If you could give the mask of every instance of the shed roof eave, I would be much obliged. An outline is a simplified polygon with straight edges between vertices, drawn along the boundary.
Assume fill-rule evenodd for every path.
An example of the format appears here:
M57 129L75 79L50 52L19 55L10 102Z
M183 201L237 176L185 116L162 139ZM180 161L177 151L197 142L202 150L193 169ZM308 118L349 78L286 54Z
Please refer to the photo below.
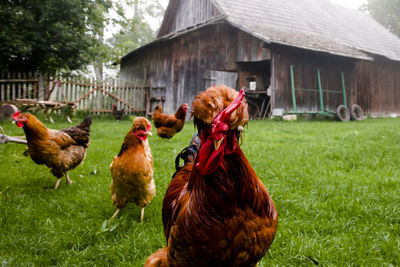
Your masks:
M372 61L375 59L374 58L367 55L368 54L362 53L365 55L357 55L344 53L326 50L321 49L317 48L309 48L305 46L289 44L287 44L283 42L271 42L274 44L291 47L303 49L313 52L317 52L329 54L336 56L339 56L349 58L363 60Z

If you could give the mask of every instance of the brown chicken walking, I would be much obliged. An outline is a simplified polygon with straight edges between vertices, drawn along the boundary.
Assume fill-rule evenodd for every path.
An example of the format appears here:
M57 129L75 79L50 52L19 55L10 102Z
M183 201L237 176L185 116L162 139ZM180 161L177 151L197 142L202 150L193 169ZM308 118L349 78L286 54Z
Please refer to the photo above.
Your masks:
M157 135L163 138L167 138L169 139L173 137L177 133L181 131L185 123L186 115L189 106L185 103L185 104L181 105L178 109L174 115L169 115L161 113L163 112L161 103L156 107L153 113L152 118L154 124L157 129Z
M29 113L22 114L19 110L13 116L13 120L17 125L18 127L22 127L25 133L28 144L28 154L35 163L40 164L45 164L50 170L53 175L58 179L55 185L55 189L57 189L62 177L66 176L68 184L72 183L67 172L73 169L82 163L86 155L86 151L88 147L89 143L90 127L92 120L91 116L86 117L83 122L76 126L70 127L65 129L59 130L48 129L42 122L33 115Z

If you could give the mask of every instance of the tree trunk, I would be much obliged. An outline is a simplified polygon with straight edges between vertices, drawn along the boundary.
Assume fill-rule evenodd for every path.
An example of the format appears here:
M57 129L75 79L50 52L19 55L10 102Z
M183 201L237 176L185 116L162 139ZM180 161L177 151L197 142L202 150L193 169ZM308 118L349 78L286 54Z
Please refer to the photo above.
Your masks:
M100 60L96 60L93 65L95 74L96 80L100 82L103 80L103 62Z
M138 18L139 14L139 0L135 0L134 3L134 18Z
M100 82L103 81L103 62L102 58L97 58L94 62L93 64L96 80ZM98 41L102 44L104 44L104 25L99 29L99 33L97 37Z

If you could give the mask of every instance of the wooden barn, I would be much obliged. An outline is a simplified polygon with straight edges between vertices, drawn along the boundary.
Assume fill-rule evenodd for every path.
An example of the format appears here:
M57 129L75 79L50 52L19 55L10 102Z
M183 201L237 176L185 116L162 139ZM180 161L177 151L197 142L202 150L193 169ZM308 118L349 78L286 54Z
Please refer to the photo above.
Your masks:
M120 76L124 81L140 80L158 88L151 91L151 98L156 99L161 96L165 96L164 110L168 113L172 113L184 102L191 103L197 93L212 85L224 84L237 89L246 88L252 115L260 117L271 111L296 112L310 112L335 109L340 104L357 104L369 115L381 115L391 113L400 114L400 39L365 14L331 3L327 0L170 0L156 40L129 53L121 59Z

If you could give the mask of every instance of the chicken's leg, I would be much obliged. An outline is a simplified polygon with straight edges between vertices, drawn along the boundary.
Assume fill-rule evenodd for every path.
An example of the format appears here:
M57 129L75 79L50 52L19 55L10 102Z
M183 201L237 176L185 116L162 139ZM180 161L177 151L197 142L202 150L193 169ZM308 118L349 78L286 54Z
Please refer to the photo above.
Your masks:
M141 208L141 213L139 222L142 222L144 215L144 207Z
M54 188L55 191L57 189L60 183L61 179L62 178L58 178Z
M121 209L118 208L111 218L110 219L109 221L111 221L120 213Z
M72 181L69 177L68 173L66 171L66 175L65 173L67 179L67 183L70 184L72 183Z

